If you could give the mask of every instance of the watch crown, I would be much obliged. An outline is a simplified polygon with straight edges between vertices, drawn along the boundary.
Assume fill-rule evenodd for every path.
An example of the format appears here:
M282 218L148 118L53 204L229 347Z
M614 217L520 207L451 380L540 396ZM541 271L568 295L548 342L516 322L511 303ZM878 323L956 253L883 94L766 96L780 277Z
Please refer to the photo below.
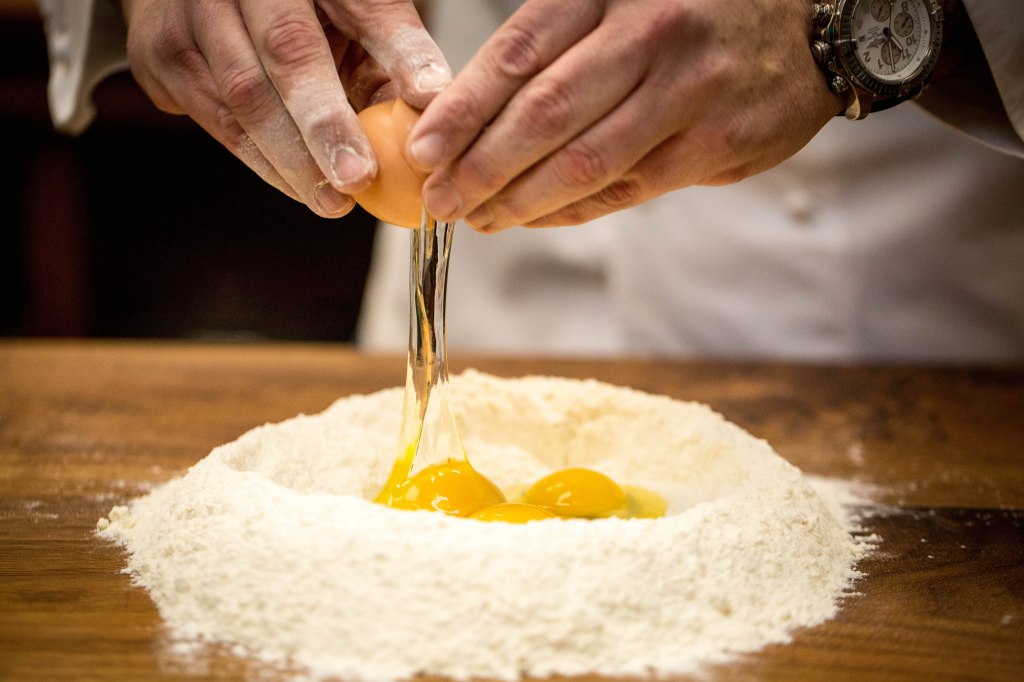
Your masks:
M843 77L836 75L829 80L828 84L831 91L836 94L844 94L849 88L849 83Z
M832 4L828 3L814 3L812 7L812 16L814 23L820 26L826 26L831 20L834 13L834 8Z
M826 63L832 60L834 52L831 44L821 40L814 40L811 45L811 49L812 55L816 62L820 64Z

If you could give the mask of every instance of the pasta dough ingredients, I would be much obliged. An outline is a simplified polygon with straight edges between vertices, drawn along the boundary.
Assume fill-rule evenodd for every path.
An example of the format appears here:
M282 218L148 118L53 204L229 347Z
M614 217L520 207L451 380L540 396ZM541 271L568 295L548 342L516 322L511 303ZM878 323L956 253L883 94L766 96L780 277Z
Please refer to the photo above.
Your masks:
M634 486L621 487L606 475L588 468L572 467L559 470L545 476L526 491L520 500L509 502L503 492L489 479L474 469L468 460L450 460L428 466L409 478L403 479L405 454L392 468L392 474L376 498L376 502L398 509L439 511L451 515L489 521L505 521L517 523L556 517L594 519L615 517L626 518L655 518L665 515L666 504L663 498L653 491Z
M506 491L564 468L583 467L657 491L668 501L668 513L660 519L564 519L525 523L482 523L438 513L396 511L370 501L393 463L403 390L343 398L321 414L260 427L210 453L181 477L159 487L127 507L116 507L99 524L102 535L124 544L134 581L147 589L182 649L194 642L223 642L242 653L334 679L395 680L417 676L506 680L557 675L651 676L693 673L703 664L789 640L792 631L832 617L856 576L854 564L866 550L826 487L817 487L760 441L703 406L596 382L534 377L507 380L471 371L451 378L464 440L476 466Z

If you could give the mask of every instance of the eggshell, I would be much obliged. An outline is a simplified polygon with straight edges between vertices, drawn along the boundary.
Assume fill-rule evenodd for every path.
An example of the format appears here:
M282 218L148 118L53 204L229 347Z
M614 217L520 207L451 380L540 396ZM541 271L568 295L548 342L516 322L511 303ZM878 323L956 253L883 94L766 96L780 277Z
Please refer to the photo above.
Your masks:
M378 162L378 172L372 184L366 189L352 196L370 214L382 221L409 228L419 227L422 213L422 187L426 174L417 173L407 162L403 152L409 134L420 113L399 99L376 104L363 110L358 116Z

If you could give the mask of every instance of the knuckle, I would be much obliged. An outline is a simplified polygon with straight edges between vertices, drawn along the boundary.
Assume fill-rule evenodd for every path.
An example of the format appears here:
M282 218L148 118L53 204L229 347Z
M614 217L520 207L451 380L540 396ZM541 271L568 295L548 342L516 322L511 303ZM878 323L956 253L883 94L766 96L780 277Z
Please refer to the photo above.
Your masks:
M474 130L479 126L482 119L477 101L465 93L453 94L446 101L445 121L447 125L456 130Z
M751 132L745 121L739 117L724 117L713 123L698 130L700 147L708 154L707 158L727 160L734 159L745 150L749 149L757 143L752 139Z
M636 180L628 178L621 178L602 189L595 198L600 204L609 208L615 210L635 205L640 202L643 196L642 185Z
M529 77L539 71L542 65L535 36L537 32L524 26L510 25L504 30L495 35L495 40L493 57L495 65L499 73L517 79Z
M562 152L554 157L554 171L560 183L564 186L571 189L585 189L605 184L610 175L610 163L605 153L593 146L578 139L569 143Z
M226 105L243 117L253 115L262 110L266 105L272 90L268 78L258 64L254 65L231 68L222 75L221 94Z
M326 40L322 30L318 25L295 16L284 15L270 22L262 41L270 59L279 64L286 64L293 68L314 62L326 47Z
M234 149L239 149L243 147L247 137L245 132L232 111L226 106L217 106L215 117L216 123L228 144Z
M180 114L184 112L171 95L155 77L149 72L137 64L132 62L130 69L134 79L150 99L156 108L163 112L173 114Z
M712 176L705 184L712 186L719 186L733 184L745 179L753 173L753 169L747 164L742 163L727 168Z
M184 113L184 110L174 101L168 97L164 97L161 95L152 95L151 100L156 108L161 112L174 115L179 115Z
M466 156L459 162L456 174L456 179L459 183L473 187L473 194L486 197L492 196L506 185L508 178L497 170L501 166L477 153Z
M529 89L525 94L521 108L521 115L523 120L538 137L545 138L557 136L564 131L569 124L572 110L571 100L564 86L558 83L550 82Z
M569 205L554 213L544 217L545 225L577 225L586 222L596 214L586 208L592 203L589 201L580 201Z
M695 68L695 75L706 92L711 93L727 91L735 82L737 77L747 68L741 61L729 55L721 54L716 57L703 59Z
M516 195L516 193L512 193L508 196L502 195L488 202L494 216L496 216L499 222L510 225L522 225L524 222L524 217L529 215L534 208L528 198L523 198Z
M338 5L346 5L344 9L338 8L334 13L346 26L351 25L352 33L359 39L367 38L367 32L372 32L375 27L386 27L395 23L395 17L408 18L409 0L375 0L371 2L324 3L328 8L331 4Z
M166 88L168 73L179 74L186 80L195 80L206 68L204 59L192 42L186 39L182 33L172 29L151 40L137 34L130 33L126 45L126 52L133 77L159 110L174 114L180 114L183 110L171 95Z
M567 206L548 217L548 224L576 225L613 212L636 205L642 201L644 194L642 185L637 179L622 178L610 184L594 194Z
M712 14L707 11L698 3L676 2L654 3L643 24L643 38L653 41L674 41L679 39L680 35L693 36L705 36L713 34L714 24Z
M185 38L179 31L171 30L158 34L151 45L147 45L139 40L129 40L127 48L130 60L145 60L148 54L159 64L164 64L176 71L190 74L199 72L205 68L205 60L193 43Z
M744 67L739 61L727 55L721 53L712 55L706 55L689 63L685 75L671 78L664 83L663 90L667 101L679 103L694 102L712 103L720 100L723 93L728 93L735 89L738 75L742 73Z
M359 127L358 119L346 116L344 110L329 105L301 120L300 127L309 139L318 140L319 144L334 148L340 145L344 145L367 158L373 158L373 153L368 140Z
M746 135L742 128L734 123L731 123L724 126L720 129L716 138L715 143L719 156L728 158L735 155L736 150L744 147Z

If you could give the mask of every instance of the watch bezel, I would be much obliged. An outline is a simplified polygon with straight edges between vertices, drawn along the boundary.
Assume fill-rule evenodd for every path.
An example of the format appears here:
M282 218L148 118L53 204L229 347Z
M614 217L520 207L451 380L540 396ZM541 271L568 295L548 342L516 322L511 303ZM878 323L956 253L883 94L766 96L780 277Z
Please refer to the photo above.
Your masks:
M942 42L942 11L936 0L919 0L928 6L928 15L931 32L927 48L930 53L910 77L895 83L880 80L868 72L857 57L857 42L853 35L852 21L855 7L861 2L867 2L871 0L838 0L836 7L836 16L828 27L836 61L842 65L843 73L851 85L868 92L881 99L890 98L906 99L919 93L926 85L938 58Z

